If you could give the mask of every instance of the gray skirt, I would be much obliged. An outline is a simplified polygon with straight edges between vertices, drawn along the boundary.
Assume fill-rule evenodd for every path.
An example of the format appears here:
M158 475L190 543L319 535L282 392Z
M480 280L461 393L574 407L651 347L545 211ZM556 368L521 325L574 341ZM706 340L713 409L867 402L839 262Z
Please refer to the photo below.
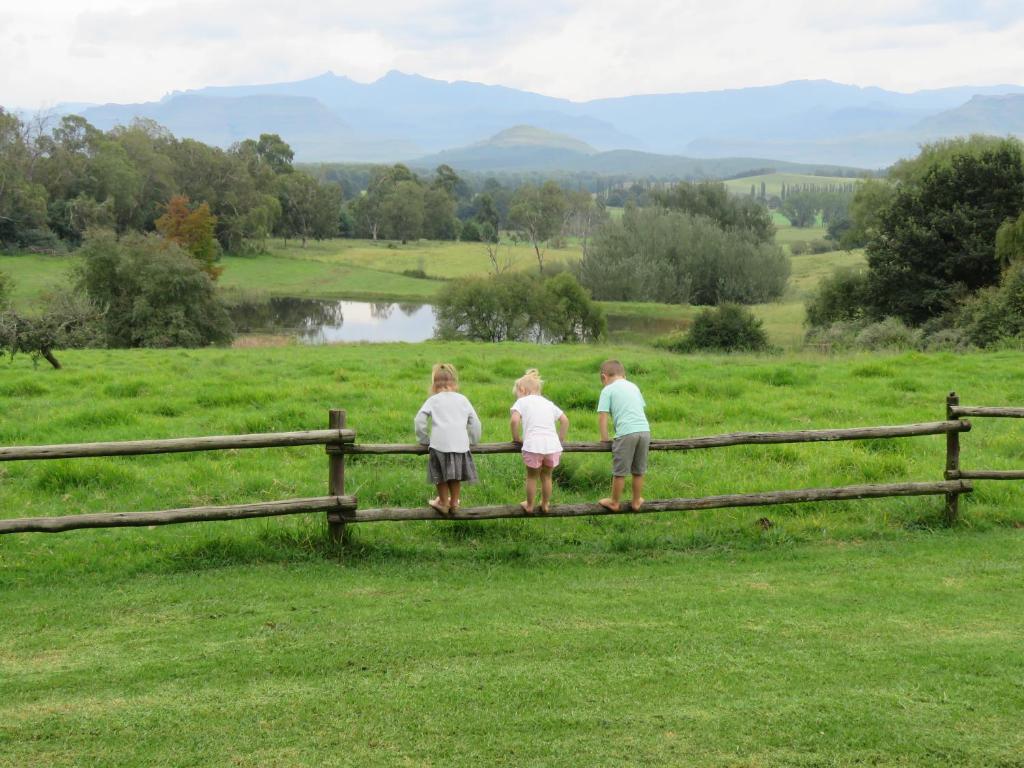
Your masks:
M428 481L434 485L451 481L476 482L478 478L474 461L470 452L461 453L455 452L440 452L433 449L429 449L427 469Z

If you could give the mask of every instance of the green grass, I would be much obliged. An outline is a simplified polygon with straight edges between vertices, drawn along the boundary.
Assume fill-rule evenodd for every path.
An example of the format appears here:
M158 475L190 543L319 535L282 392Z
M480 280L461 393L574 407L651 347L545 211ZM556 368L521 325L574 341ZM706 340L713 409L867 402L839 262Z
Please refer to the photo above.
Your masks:
M955 530L940 529L941 497L610 518L358 525L341 555L325 545L322 516L0 538L0 766L412 765L1009 766L1020 760L1024 669L1018 642L1024 628L1024 519L1016 483L978 483ZM608 355L622 358L645 394L655 434L662 437L754 430L889 424L942 418L945 393L956 387L967 404L1021 404L1024 394L1017 353L823 357L676 357L639 348L426 344L256 350L68 351L63 371L35 368L21 356L0 368L0 445L314 428L325 424L327 407L345 407L362 441L408 441L431 362L455 361L491 441L506 435L511 381L529 365L540 366L548 393L572 419L571 439L596 439L597 364ZM321 448L297 448L0 464L0 515L7 517L245 502L325 493L326 460ZM652 498L942 477L944 439L931 438L791 446L752 446L652 456L647 495ZM422 504L429 492L421 457L358 457L348 461L345 486L366 506ZM981 418L962 439L964 467L1019 468L1020 424ZM479 456L481 483L464 492L468 505L517 500L523 471L516 456ZM608 487L608 456L573 454L558 477L556 501L594 499Z
M274 255L262 255L251 257L225 257L222 262L224 270L219 282L229 296L290 296L302 298L345 298L369 300L378 299L386 300L413 299L428 301L439 291L443 283L436 280L419 279L388 271L375 270L327 260L312 260Z
M317 243L310 241L305 249L293 241L286 248L281 241L274 241L273 253L292 259L323 261L334 264L344 264L388 273L421 270L432 278L446 280L487 274L490 266L485 244L468 242L418 241L406 244L390 241L350 240L339 239ZM529 244L505 242L500 245L500 257L510 256L514 270L535 270L537 265L535 253ZM579 261L581 249L568 244L566 248L546 248L546 263Z
M21 308L27 308L37 305L45 293L52 291L66 284L70 270L77 260L75 256L56 256L35 254L13 256L0 255L0 270L13 278L14 285L11 298L14 305Z

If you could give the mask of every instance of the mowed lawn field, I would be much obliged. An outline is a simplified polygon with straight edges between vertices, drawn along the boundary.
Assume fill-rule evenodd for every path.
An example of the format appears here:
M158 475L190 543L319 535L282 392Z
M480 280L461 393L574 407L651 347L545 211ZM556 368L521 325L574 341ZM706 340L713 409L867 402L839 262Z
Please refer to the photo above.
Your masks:
M327 546L322 516L0 537L0 766L644 765L775 766L1019 766L1024 752L1020 715L1024 702L1024 520L1020 483L978 482L955 529L941 527L942 497L564 520L365 524L342 551ZM535 364L547 379L546 393L568 411L572 439L596 439L597 366L605 356L621 357L644 392L656 437L940 420L947 390L960 390L965 404L1023 404L1018 352L822 357L672 356L637 347L429 344L243 350L67 351L62 372L36 367L20 356L0 370L0 445L319 428L329 407L345 407L361 441L408 441L432 362L452 360L484 422L486 440L505 439L513 378ZM298 448L0 464L0 517L136 510L322 495L327 487L323 449ZM941 478L945 442L937 437L792 446L751 446L651 456L647 498ZM421 457L350 458L345 482L363 506L422 504L430 494ZM1003 469L1024 466L1020 422L978 419L962 440L964 467ZM466 505L518 500L522 470L517 456L478 456L481 482L465 490ZM557 474L556 501L596 499L608 487L608 455L573 454Z

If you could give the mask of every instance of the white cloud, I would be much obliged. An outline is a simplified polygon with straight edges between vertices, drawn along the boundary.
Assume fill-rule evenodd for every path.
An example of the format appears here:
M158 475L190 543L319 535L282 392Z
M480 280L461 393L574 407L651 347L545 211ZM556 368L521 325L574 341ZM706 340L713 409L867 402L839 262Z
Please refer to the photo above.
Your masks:
M466 79L513 86L577 100L626 94L711 89L771 84L791 79L818 78L904 90L965 84L1024 83L1024 59L1019 52L1024 33L1024 10L1018 0L867 0L722 0L710 3L705 0L564 0L555 3L506 0L401 0L319 2L315 0L209 0L87 0L40 0L0 13L0 104L35 107L60 101L150 101L174 89L303 78L329 70L368 82L393 68L445 79Z

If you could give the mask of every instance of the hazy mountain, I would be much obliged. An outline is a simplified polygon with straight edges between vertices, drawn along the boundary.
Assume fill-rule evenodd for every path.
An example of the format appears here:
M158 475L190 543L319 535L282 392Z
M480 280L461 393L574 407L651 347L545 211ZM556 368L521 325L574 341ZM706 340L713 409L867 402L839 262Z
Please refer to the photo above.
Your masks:
M410 157L422 151L412 142L367 140L359 137L349 124L315 98L289 95L244 95L236 98L177 94L157 102L133 105L107 105L90 107L79 112L96 127L107 130L119 124L129 124L134 117L151 118L170 130L175 136L192 138L217 146L226 147L240 140L257 137L261 133L277 133L286 139L300 160L391 160L396 157Z
M602 149L637 145L637 139L592 116L575 113L573 102L505 87L458 81L451 83L393 71L373 83L362 84L332 73L297 82L250 86L210 87L186 93L230 97L260 94L288 94L315 98L344 119L361 134L381 138L400 138L413 141L425 151L434 151L478 141L510 126L526 124L557 132L569 133Z
M299 160L398 161L445 150L460 153L466 163L482 166L490 157L511 168L535 163L538 155L520 144L497 156L495 146L470 148L513 126L522 125L570 136L602 153L611 150L642 150L652 157L665 155L766 157L795 162L882 167L915 152L921 142L972 130L1019 133L1014 96L1024 95L1024 86L957 87L905 94L822 81L796 81L773 86L690 93L642 95L574 102L505 87L458 81L452 83L392 71L375 82L364 84L330 73L297 82L209 88L171 94L157 103L92 107L81 112L103 128L138 115L154 118L178 134L222 145L263 132L277 132L294 147ZM547 159L564 164L583 160L550 153L558 148L546 143Z
M974 133L985 133L997 135L1015 134L1024 136L1024 94L1011 94L998 96L976 96L961 106L921 120L916 127L924 133L939 135L960 135Z
M517 126L497 134L486 141L412 160L408 163L415 168L431 169L443 163L462 171L485 172L582 172L609 175L679 179L723 178L771 168L780 171L811 173L821 170L836 172L834 168L776 161L762 158L735 157L712 159L664 155L629 150L597 151L591 146L572 137L529 126Z

